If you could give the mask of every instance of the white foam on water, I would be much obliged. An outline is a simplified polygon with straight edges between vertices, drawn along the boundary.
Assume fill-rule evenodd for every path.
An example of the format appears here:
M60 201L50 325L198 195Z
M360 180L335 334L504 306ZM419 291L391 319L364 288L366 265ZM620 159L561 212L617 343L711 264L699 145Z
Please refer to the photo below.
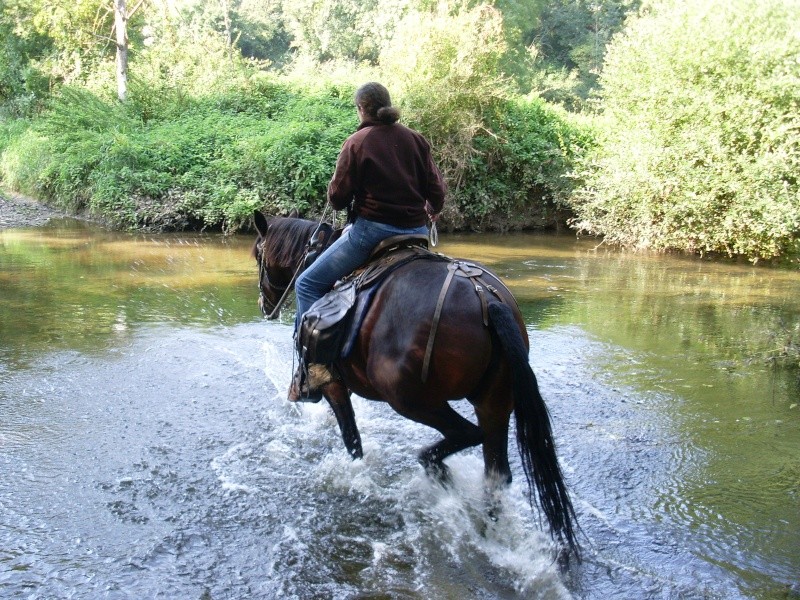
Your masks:
M311 493L353 498L355 518L376 519L374 511L393 511L401 528L396 531L379 530L375 539L347 538L356 543L367 543L372 549L371 568L385 585L393 576L391 564L399 560L411 561L414 565L412 587L422 589L441 574L435 572L442 557L448 562L503 573L499 577L520 594L551 599L570 597L560 580L558 568L553 559L553 546L535 519L522 488L517 482L496 493L502 510L497 521L490 520L480 449L468 450L447 459L453 478L452 486L446 488L428 478L415 459L419 450L441 438L438 432L399 417L386 404L367 401L357 396L352 399L364 451L363 460L352 460L345 450L334 416L326 402L294 404L285 401L284 394L290 383L293 366L293 345L290 326L274 327L263 344L265 375L276 391L268 406L269 429L268 438L259 449L263 460L283 464L293 461L298 471L304 470L304 479L312 482ZM234 488L244 485L228 467L223 484ZM248 459L234 447L223 456ZM414 549L407 557L401 547ZM513 439L509 449L514 452Z
M212 469L216 474L223 487L226 491L245 492L252 492L251 486L240 482L248 476L247 469L247 458L253 451L251 446L245 443L241 443L233 446L220 456L216 457L212 460L210 465Z
M560 580L557 566L553 560L553 546L536 522L523 490L515 481L509 488L488 490L483 475L483 462L478 456L455 456L447 460L452 474L453 482L452 488L444 488L422 475L416 479L416 490L409 492L419 494L420 502L419 508L425 517L421 522L434 525L436 538L444 542L453 559L461 560L475 553L483 556L494 566L507 571L516 590L521 593L530 593L540 597L555 598L570 597ZM496 521L489 516L489 507L498 510Z
M423 556L442 551L454 563L476 562L504 572L503 578L521 594L551 599L572 597L561 582L558 568L554 561L553 545L537 524L523 490L515 483L508 488L493 492L501 511L498 520L494 522L488 515L489 498L483 475L483 461L478 455L452 456L446 462L450 467L453 481L451 487L444 487L426 476L420 466L411 463L406 469L398 470L393 462L394 449L386 453L377 442L366 442L364 460L353 461L343 452L334 452L326 456L316 465L315 472L325 488L356 496L359 502L389 502L402 518L402 540L414 547L416 555ZM388 553L386 541L373 541L374 561L379 562Z
M263 343L262 348L264 356L264 374L276 390L274 397L278 397L287 390L291 381L293 362L293 352L291 334L287 327L275 327L270 330L270 334Z

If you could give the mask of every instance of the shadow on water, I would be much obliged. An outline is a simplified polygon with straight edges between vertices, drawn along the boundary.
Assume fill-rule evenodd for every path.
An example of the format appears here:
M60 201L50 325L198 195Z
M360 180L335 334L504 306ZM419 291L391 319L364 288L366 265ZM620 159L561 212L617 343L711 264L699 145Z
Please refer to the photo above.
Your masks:
M435 434L395 415L387 406L355 399L366 459L349 462L329 411L323 406L292 407L282 400L292 368L290 313L277 323L263 323L258 313L249 238L190 235L137 236L112 233L78 223L0 234L0 593L23 597L350 598L797 598L800 567L800 412L796 367L770 362L781 336L800 323L800 273L674 257L621 254L572 238L549 236L443 236L441 252L482 261L498 271L518 297L532 337L531 360L552 413L560 454L583 528L586 562L562 577L553 566L550 544L524 498L521 472L512 443L515 484L503 495L504 516L495 524L485 520L479 451L452 457L456 488L446 492L424 478L413 457Z

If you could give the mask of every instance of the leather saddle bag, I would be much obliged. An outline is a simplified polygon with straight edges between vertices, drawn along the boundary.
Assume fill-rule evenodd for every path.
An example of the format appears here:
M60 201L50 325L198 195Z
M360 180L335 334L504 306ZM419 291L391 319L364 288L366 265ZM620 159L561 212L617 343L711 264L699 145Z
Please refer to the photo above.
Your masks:
M328 365L338 360L343 345L346 338L356 301L357 281L353 279L335 286L333 290L315 302L304 315L299 330L299 336L297 341L298 351L307 364L318 363Z

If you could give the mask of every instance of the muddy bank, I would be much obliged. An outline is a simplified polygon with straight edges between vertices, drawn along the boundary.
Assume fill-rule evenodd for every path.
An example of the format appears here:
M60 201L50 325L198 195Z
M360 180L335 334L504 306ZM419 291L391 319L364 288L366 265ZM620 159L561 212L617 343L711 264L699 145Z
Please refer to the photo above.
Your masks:
M70 216L63 212L47 206L29 198L5 191L0 190L0 229L32 227L42 226L52 219Z

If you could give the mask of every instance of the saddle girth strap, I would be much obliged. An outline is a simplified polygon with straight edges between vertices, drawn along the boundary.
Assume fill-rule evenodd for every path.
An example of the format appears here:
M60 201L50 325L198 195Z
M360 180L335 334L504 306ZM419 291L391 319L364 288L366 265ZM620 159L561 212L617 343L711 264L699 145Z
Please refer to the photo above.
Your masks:
M422 373L422 382L426 383L429 372L431 356L445 300L454 276L469 278L472 282L481 303L482 318L484 326L488 326L488 303L484 289L489 289L501 302L505 302L495 287L486 283L481 278L484 272L481 268L471 263L454 260L448 264L448 273L442 286L437 302L423 360Z
M458 267L458 262L453 262L448 265L448 272L439 295L434 313L433 319L424 357L422 371L422 382L425 383L428 375L433 346L441 314L445 299L456 270Z

